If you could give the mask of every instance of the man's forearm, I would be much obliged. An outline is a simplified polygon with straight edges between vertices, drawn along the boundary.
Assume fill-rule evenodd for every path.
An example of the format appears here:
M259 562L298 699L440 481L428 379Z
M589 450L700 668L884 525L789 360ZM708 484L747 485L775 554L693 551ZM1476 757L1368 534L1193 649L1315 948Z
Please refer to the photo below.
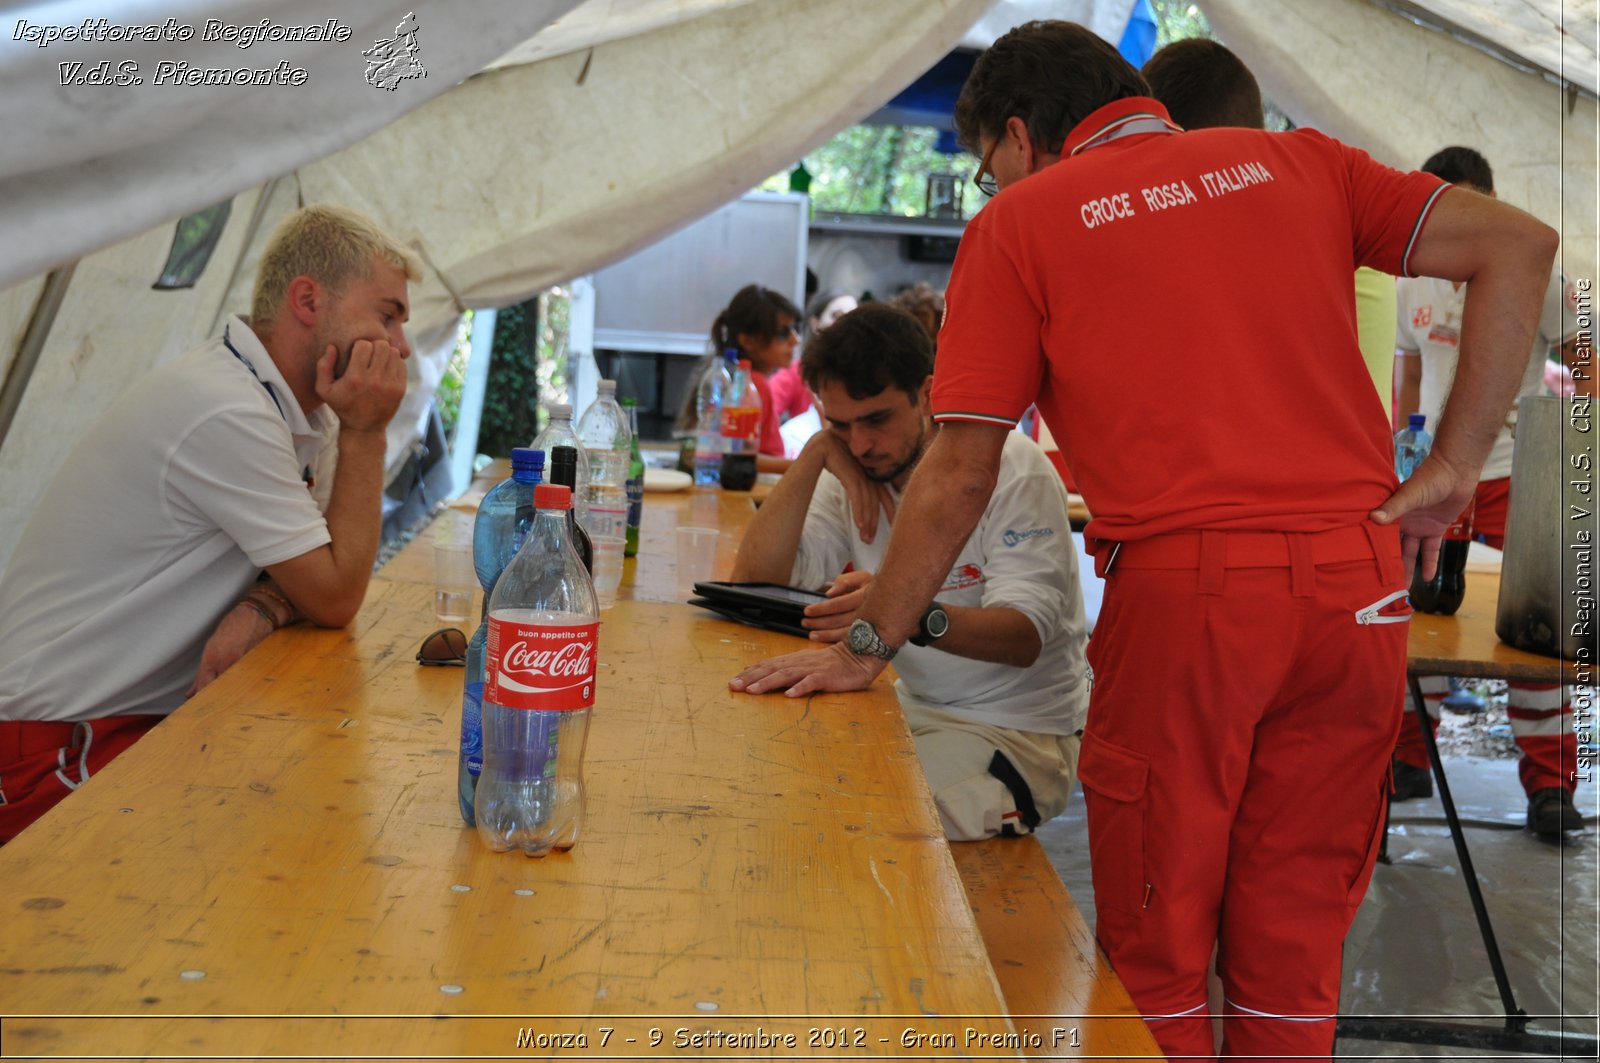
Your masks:
M802 452L759 508L744 532L732 572L733 581L757 581L787 583L793 569L810 504L824 464L820 449L814 447Z
M947 633L931 645L944 652L968 659L1026 668L1036 661L1041 649L1039 634L1032 621L1018 609L1002 606L974 607L943 606L951 622Z

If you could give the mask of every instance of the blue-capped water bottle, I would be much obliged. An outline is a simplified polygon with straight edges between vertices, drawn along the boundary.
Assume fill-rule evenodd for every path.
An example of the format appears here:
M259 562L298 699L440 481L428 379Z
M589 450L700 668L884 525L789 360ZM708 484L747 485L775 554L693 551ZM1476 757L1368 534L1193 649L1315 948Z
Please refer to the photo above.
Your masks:
M473 547L475 573L484 590L481 622L467 644L458 765L458 799L461 815L468 826L474 825L474 795L482 764L481 702L485 679L488 605L497 578L524 543L534 517L534 490L543 479L544 453L532 448L515 448L512 453L512 477L495 486L485 496L478 509L474 524Z
M1397 432L1394 438L1395 461L1395 471L1401 481L1407 480L1430 452L1433 438L1425 429L1425 415L1420 413L1410 413L1406 427Z

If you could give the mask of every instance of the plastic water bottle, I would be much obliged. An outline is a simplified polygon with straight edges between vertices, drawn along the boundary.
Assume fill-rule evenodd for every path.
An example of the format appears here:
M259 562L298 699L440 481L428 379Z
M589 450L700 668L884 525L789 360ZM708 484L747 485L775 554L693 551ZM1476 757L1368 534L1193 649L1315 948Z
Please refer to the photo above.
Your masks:
M627 558L638 554L643 499L644 465L639 438L636 399L626 398L620 402L628 420L630 436L630 452L628 478L626 484L628 511L624 553Z
M712 361L698 381L696 397L695 480L696 486L710 486L719 482L721 467L721 419L723 407L732 384L732 370L737 360L737 350L729 349L723 352L722 360Z
M473 799L482 764L482 733L481 706L485 676L488 608L490 597L501 572L521 548L531 528L534 516L533 492L542 479L545 454L532 448L517 448L512 451L512 476L491 489L480 503L474 523L473 550L475 572L484 591L482 619L467 645L458 766L458 799L462 818L468 826L474 825Z
M721 426L722 460L720 466L719 482L724 489L748 491L755 485L757 473L757 456L760 440L762 407L759 393L753 381L753 368L750 360L740 359L737 364L724 405Z
M573 507L578 523L587 528L588 495L591 472L587 455L572 420L573 409L568 403L547 404L549 421L546 427L530 445L545 452L548 463L553 461L554 447L562 445L573 447L577 452L576 478L573 487Z
M536 488L537 515L527 541L496 584L489 607L488 662L484 701L484 764L476 795L476 829L493 851L520 850L531 857L573 847L580 832L584 801L582 765L590 713L595 700L598 612L592 583L570 542L570 491L549 483Z
M1407 480L1431 451L1432 437L1425 429L1425 414L1411 413L1408 419L1408 425L1396 433L1394 441L1396 475L1402 481Z
M567 445L559 445L550 452L548 479L551 483L567 487L572 496L576 498L579 463L582 457L582 449ZM569 534L574 548L587 572L593 573L593 552L591 540L581 523L577 521L575 513L569 508L567 515L572 530Z
M624 538L628 514L627 484L631 442L631 434L626 417L615 396L616 384L615 380L600 380L598 386L598 395L578 421L577 434L587 456L590 478L587 528L591 539L609 537Z

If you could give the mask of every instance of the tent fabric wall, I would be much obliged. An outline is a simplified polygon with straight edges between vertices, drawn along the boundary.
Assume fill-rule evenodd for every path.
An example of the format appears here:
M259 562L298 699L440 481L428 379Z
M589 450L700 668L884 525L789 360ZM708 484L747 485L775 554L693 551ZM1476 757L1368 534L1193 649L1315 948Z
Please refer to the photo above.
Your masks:
M206 336L224 313L245 312L261 244L276 219L302 202L335 200L368 210L420 250L429 268L413 292L412 338L446 328L466 306L501 306L608 263L732 199L882 103L947 51L989 6L989 0L744 0L694 9L699 17L536 63L501 67L472 78L332 156L305 164L274 184L257 230L244 239L260 190L240 194L210 266L193 291L150 291L172 239L170 220L82 260L12 428L0 446L0 565L8 558L25 518L72 440L110 404L126 383ZM39 283L31 279L0 293L0 336L20 335L33 311ZM173 215L217 201L208 188L168 207ZM412 365L412 386L429 392L429 375Z
M334 5L304 0L146 0L136 5L110 5L82 0L59 0L22 6L0 18L0 128L7 130L0 179L0 285L12 283L236 193L326 154L387 124L475 73L505 50L506 41L525 39L577 5L580 0L390 0L360 5ZM408 12L415 12L424 77L402 82L394 92L367 84L363 50L390 36ZM302 85L193 86L158 82L162 60L205 68L275 67L280 61L307 73ZM242 49L235 40L205 40L209 19L240 27L268 22L293 27L324 24L332 17L351 33L347 41L329 43L262 40ZM79 29L91 19L194 34L188 41L59 40L41 45L32 30ZM59 64L83 62L85 72L105 60L116 75L132 62L141 84L69 84Z
M1419 26L1367 0L1321 0L1313 6L1294 0L1203 0L1203 7L1219 37L1248 64L1269 96L1298 124L1311 126L1366 150L1387 164L1413 170L1438 148L1458 143L1481 150L1494 168L1498 196L1558 228L1562 236L1561 262L1570 277L1596 277L1597 115L1594 97L1570 93L1538 73L1519 70L1447 34ZM1581 53L1585 35L1593 66L1593 2L1567 5L1588 8L1589 21L1573 20L1571 51ZM1549 49L1521 44L1524 52L1545 54ZM1543 7L1561 7L1552 0L1541 0ZM1497 11L1526 6L1499 4Z

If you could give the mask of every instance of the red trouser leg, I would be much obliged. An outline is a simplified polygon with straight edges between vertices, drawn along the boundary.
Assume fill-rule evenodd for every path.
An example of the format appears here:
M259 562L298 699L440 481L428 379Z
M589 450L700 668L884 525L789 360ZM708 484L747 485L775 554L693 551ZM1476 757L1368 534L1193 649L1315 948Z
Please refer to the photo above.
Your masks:
M1508 684L1508 715L1516 741L1522 752L1519 764L1519 775L1526 793L1530 795L1541 789L1560 787L1572 793L1576 788L1576 773L1578 751L1570 701L1562 685L1513 681Z
M1576 788L1577 740L1573 731L1570 700L1562 686L1513 680L1508 683L1508 714L1516 741L1522 752L1518 773L1525 790L1530 796L1539 789L1562 787L1571 792ZM1476 494L1475 531L1480 540L1497 549L1504 549L1511 480L1505 478L1480 482Z
M1250 1018L1225 1019L1224 1049L1239 1054L1326 1056L1331 1052L1343 939L1369 878L1382 823L1383 789L1401 707L1407 624L1357 625L1354 614L1399 588L1397 555L1385 580L1373 561L1323 566L1294 579L1290 568L1226 569L1218 593L1203 593L1201 572L1115 569L1089 652L1096 680L1080 763L1088 813L1098 937L1164 1052L1173 1057L1212 1055L1205 981L1214 945L1230 1013Z
M1424 736L1416 716L1414 703L1408 694L1405 699L1405 710L1394 752L1395 758L1406 764L1426 770L1431 768ZM1448 679L1443 676L1419 676L1419 684L1422 689L1431 731L1436 734L1443 700L1449 693Z

